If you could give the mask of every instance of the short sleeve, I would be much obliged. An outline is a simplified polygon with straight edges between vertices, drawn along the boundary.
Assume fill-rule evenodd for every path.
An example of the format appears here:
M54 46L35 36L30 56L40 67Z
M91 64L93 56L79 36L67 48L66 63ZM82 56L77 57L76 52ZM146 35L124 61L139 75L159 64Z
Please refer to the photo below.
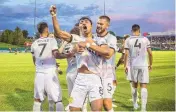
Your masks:
M117 41L116 37L111 35L111 36L107 38L107 44L108 46L116 51L118 50L117 47Z
M130 38L126 39L124 48L127 49L129 49L129 45L128 41L129 43L129 39Z
M58 47L57 42L55 38L51 38L50 42L51 46L51 49L54 50L58 49Z
M150 48L151 47L150 42L148 38L146 38L147 40L147 48Z
M31 53L34 54L34 43L32 43L31 48Z
M74 43L72 44L77 43L83 41L83 39L79 36L75 34L71 34L72 38L71 42L69 43Z

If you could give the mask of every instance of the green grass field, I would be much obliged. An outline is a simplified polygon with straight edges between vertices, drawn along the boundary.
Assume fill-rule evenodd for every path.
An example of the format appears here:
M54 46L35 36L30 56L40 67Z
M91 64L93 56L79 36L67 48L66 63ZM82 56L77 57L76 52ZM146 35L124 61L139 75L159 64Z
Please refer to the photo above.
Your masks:
M32 62L32 58L31 54L20 53L16 55L12 53L1 53L0 56L0 111L31 111L33 106L33 99L34 77L35 73L34 70L34 66ZM147 111L175 111L175 61L174 57L175 57L174 51L157 51L153 52L154 61L153 66L153 70L150 74L150 83L148 86L148 100ZM118 79L118 85L114 95L115 100L116 99L115 103L118 107L113 110L120 111L132 111L132 104L129 100L131 97L131 92L130 88L129 83L125 78L123 66L122 66L116 71ZM68 104L67 86L66 81L66 77L65 72L67 65L66 60L58 60L61 64L61 68L64 72L64 74L59 76L59 77L63 91L63 102L65 106ZM43 106L44 110L48 111L48 104L46 100ZM118 54L117 59L119 58L120 54Z

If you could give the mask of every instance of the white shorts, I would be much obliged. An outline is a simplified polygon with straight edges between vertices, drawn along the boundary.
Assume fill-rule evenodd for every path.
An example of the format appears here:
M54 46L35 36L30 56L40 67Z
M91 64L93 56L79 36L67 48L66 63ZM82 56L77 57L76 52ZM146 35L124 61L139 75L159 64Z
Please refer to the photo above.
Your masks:
M94 74L88 74L78 73L78 75L77 75L73 89L71 93L71 96L69 102L70 102L69 106L80 108L82 108L82 107L87 95L88 95L89 99L90 102L100 99L102 99L103 95L103 90L101 80L99 76Z
M66 76L67 82L68 91L69 97L71 94L71 92L73 88L75 81L75 80L77 76L77 71L73 72L68 72Z
M53 100L51 101L57 102L62 100L62 94L61 89L57 75L56 69L51 69L47 70L43 70L46 72L41 73L43 72L37 72L35 77L34 88L34 98L36 99L40 99L42 101L44 100L46 95L48 96L48 100Z
M129 81L131 81L131 69L132 68L128 67L128 72L126 74L126 79Z
M111 99L113 95L113 78L104 78L102 79L103 91L103 98L110 98Z
M149 83L149 74L148 67L138 68L133 68L135 67L131 68L131 80L134 82L145 83Z

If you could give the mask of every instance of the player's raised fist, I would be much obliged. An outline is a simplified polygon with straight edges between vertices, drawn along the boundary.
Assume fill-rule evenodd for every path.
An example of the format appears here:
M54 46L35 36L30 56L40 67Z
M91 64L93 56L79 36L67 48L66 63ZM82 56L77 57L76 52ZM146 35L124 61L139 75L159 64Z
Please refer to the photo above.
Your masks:
M52 5L50 7L50 13L52 16L56 16L56 15L57 11L56 13L57 9L56 6Z

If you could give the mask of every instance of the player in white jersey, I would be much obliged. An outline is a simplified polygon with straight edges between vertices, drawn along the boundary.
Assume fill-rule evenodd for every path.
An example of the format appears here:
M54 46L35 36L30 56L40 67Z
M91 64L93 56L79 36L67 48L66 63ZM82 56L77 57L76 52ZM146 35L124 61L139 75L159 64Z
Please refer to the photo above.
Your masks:
M142 111L146 111L146 107L148 94L147 89L147 85L149 82L149 74L148 70L151 70L152 68L152 60L153 60L152 56L152 52L150 47L150 43L148 39L149 38L144 37L140 35L140 26L136 24L135 23L132 27L132 32L133 36L130 36L125 42L125 58L124 62L125 70L126 72L130 72L131 78L132 83L133 81L133 86L134 88L132 93L134 110L138 108L137 99L137 89L138 83L140 83L141 91L141 109ZM147 55L148 53L149 61L149 66L148 63ZM128 69L129 67L130 65L130 70ZM128 64L128 60L129 58L129 62Z
M48 37L49 32L47 23L43 22L42 22L37 25L38 31L40 34L40 38L34 41L32 45L31 46L31 52L33 56L33 61L36 67L36 72L34 88L34 101L33 110L36 111L40 111L41 109L41 103L44 101L46 94L48 97L49 102L53 101L56 105L56 111L63 111L62 96L61 88L59 82L56 71L56 57L57 59L61 59L66 56L64 55L59 53L58 50L57 43L55 39L56 38L52 38Z
M115 54L117 50L117 41L116 37L109 33L108 34L108 29L110 25L110 18L107 16L100 16L97 22L97 26L96 31L98 37L100 38L104 38L109 48L109 52L108 59L104 59L103 62L102 75L103 91L103 101L104 109L107 111L114 111L112 107L112 103L113 87L113 81L115 73Z
M120 50L122 54L117 64L116 63L116 68L117 68L122 64L124 64L124 58L125 52L124 48L125 40L129 37L131 36L127 34L125 36L124 34L123 41L123 42L121 50ZM132 73L129 72L125 73L126 77L126 78L130 83L131 92L135 91L132 89L134 89L133 86L133 82L131 80L131 74ZM127 64L128 62L128 69L130 72L130 67L129 63L130 63L129 60L129 57L127 61L128 61ZM137 91L137 102L139 102L139 96L138 98L139 94ZM133 101L133 99L129 99L129 101Z
M98 55L104 55L109 54L107 46L104 39L97 38L93 38L92 35L92 21L87 17L82 17L79 21L79 26L81 33L83 36L80 37L75 35L70 34L61 30L58 23L56 16L56 8L57 7L53 6L50 8L51 16L52 14L53 25L57 35L63 39L69 42L73 42L75 41L79 42L77 45L78 50L77 48L78 53L76 55L78 73L77 77L75 81L74 87L71 94L70 110L73 111L80 111L86 96L88 93L90 104L91 102L91 110L94 111L101 111L102 107L102 100L103 90L101 82L101 78L102 64L102 58ZM81 42L77 41L80 40ZM97 46L100 45L102 46Z

